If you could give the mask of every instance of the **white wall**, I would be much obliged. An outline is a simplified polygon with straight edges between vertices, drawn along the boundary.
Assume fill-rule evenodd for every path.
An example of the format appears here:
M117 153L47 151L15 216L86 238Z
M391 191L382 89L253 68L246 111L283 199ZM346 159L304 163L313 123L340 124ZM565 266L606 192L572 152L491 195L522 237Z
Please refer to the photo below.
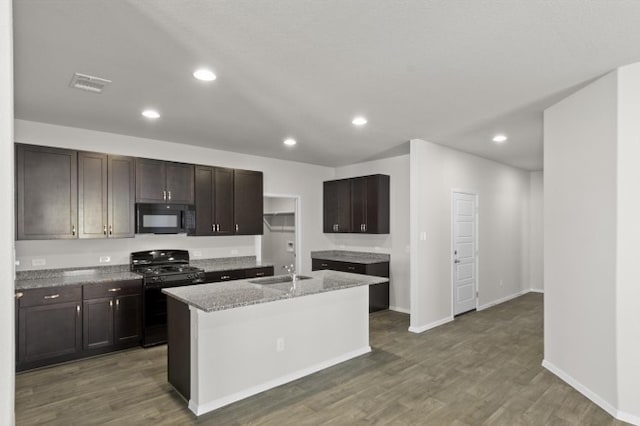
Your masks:
M329 238L337 249L390 253L390 305L392 309L408 313L410 308L409 245L409 155L395 157L336 168L335 179L374 174L385 174L390 175L390 235L339 234L327 234Z
M264 192L271 194L286 194L300 197L300 219L302 272L311 270L310 251L332 248L332 243L322 232L322 181L332 178L334 172L332 168L185 145L169 142L20 120L15 120L15 138L16 142L151 158L174 161L262 171L264 175ZM167 236L146 235L130 239L107 241L50 241L18 242L16 247L18 259L23 260L21 268L34 268L29 265L31 258L45 256L51 261L46 267L95 265L100 255L110 255L115 263L125 263L130 251L155 248L169 244L175 248L197 249L203 252L203 257L255 254L255 237L188 237L179 235Z
M528 256L528 222L529 176L528 172L421 140L412 140L410 157L411 175L411 331L423 331L452 319L452 306L451 193L454 189L478 193L478 240L479 260L478 271L479 309L483 308L518 295L528 288ZM426 233L426 239L420 240L420 233Z
M0 211L0 351L0 424L9 425L14 424L14 372L15 364L14 355L15 351L14 324L14 267L13 263L14 219L13 207L14 203L13 138L13 55L12 26L12 2L8 0L0 1L0 187L0 205L4 206Z
M617 159L618 163L617 184L617 272L616 298L617 310L616 320L617 330L617 359L618 407L624 420L640 424L640 394L637 389L640 382L640 307L640 287L638 279L638 263L640 259L640 200L639 192L640 174L640 80L640 63L618 69L618 101L617 105L618 117L618 146Z
M543 186L543 171L530 172L529 203L529 212L528 216L529 224L529 274L528 287L535 291L544 291L544 278L543 274L544 270L544 239L543 235L544 231Z
M274 270L276 275L286 273L283 267L293 264L295 265L296 260L295 255L295 227L285 230L280 229L277 225L271 230L266 223L263 223L263 230L264 234L261 238L262 248L262 261L274 264ZM280 198L264 197L264 213L272 213L295 212L295 200L291 198ZM279 215L273 218L273 223L285 225L285 215ZM295 213L292 215L286 215L287 225L294 225L295 221ZM293 251L289 251L289 242L293 243Z
M612 72L546 110L544 116L544 287L545 293L544 316L544 347L545 365L575 386L581 387L596 395L601 405L615 407L617 403L616 373L616 200L617 74Z

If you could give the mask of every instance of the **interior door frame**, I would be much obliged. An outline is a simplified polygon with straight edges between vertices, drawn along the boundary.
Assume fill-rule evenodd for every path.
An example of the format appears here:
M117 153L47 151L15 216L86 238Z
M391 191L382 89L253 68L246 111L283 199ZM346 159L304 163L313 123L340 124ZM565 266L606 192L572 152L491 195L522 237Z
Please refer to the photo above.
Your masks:
M295 213L294 217L295 221L294 242L295 269L298 274L302 273L301 269L302 267L302 260L299 254L301 239L301 216L300 212L301 208L301 199L300 195L286 194L264 193L262 198L287 198L294 199L295 203L295 207L294 209ZM257 236L255 241L256 249L256 257L258 261L262 261L262 235ZM280 275L283 271L274 271L274 275Z
M451 233L450 242L451 294L451 317L455 317L455 276L454 251L454 230L455 226L454 215L455 210L454 201L454 194L462 194L474 196L475 200L475 212L474 216L475 234L475 280L476 289L475 308L478 312L479 304L479 293L480 289L479 270L479 195L476 191L452 188L450 192L450 203L451 207L449 216L450 220Z

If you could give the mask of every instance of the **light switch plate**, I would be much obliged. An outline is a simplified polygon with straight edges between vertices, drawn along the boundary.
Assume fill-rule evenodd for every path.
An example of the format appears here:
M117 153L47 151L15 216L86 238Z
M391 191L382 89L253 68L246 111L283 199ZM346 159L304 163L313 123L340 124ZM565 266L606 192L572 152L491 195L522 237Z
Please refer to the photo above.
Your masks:
M111 261L111 260L110 256L100 256L99 261L101 263L107 263Z
M32 259L31 264L32 262L32 266L42 266L46 265L46 259L42 258L35 258L37 259Z

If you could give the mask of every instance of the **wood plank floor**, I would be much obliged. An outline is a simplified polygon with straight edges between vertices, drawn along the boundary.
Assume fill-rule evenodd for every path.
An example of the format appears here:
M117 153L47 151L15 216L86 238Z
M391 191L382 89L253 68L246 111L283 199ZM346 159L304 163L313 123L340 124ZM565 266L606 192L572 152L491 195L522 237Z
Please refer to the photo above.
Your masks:
M151 424L192 424L215 425L244 424L277 425L413 424L420 425L609 425L622 424L540 366L543 352L542 295L531 293L486 310L463 315L451 323L421 334L408 333L408 315L388 311L371 314L371 353L223 408L198 418L188 411L185 403L166 383L166 347L134 350L16 375L16 420L18 425L46 424L61 425L109 424L116 425Z

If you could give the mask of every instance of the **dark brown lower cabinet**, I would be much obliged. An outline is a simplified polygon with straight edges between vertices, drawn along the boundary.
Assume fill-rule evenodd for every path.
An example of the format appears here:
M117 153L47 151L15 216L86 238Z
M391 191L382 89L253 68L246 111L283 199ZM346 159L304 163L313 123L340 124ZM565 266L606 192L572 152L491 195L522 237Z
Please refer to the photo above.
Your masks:
M389 262L381 262L370 264L346 262L340 261L321 259L312 259L312 270L314 271L326 269L352 273L384 277L389 278ZM387 309L389 308L389 283L376 284L369 286L369 313Z
M18 370L22 370L77 358L82 352L82 345L81 286L40 289L22 292L18 301L17 348L17 360Z
M139 345L141 336L141 296L142 290L140 280L124 281L85 285L83 300L84 311L83 324L84 350L93 353L102 353Z
M139 345L141 334L141 280L124 281L26 290L16 292L16 340L17 344L16 367L17 371L21 371L85 357L109 352Z

